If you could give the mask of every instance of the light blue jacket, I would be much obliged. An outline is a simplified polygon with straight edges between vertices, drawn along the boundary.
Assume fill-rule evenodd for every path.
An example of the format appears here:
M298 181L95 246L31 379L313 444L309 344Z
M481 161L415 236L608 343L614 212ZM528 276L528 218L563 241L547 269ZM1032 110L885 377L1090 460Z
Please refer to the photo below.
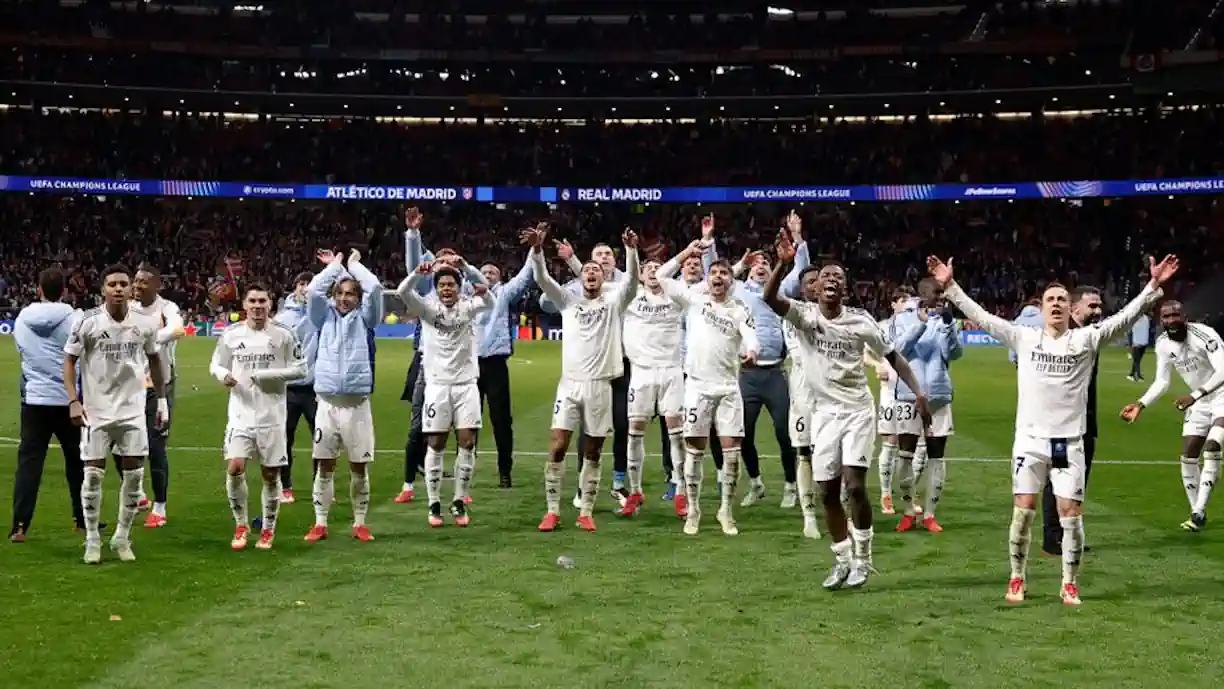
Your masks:
M1035 305L1026 305L1022 309L1019 315L1014 319L1014 323L1027 326L1040 328L1044 327L1044 319L1040 307ZM1015 351L1009 351L1009 361L1014 363L1018 360Z
M763 299L764 285L751 280L735 281L734 296L748 305L755 322L755 329L760 348L757 359L761 364L771 364L780 363L786 356L785 341L782 320ZM780 294L789 298L797 298L800 290L799 274L810 265L810 258L807 242L802 242L797 249L793 268L785 277L780 286Z
M1151 343L1151 321L1147 315L1141 315L1132 327L1129 336L1131 347L1148 347Z
M307 301L297 299L294 295L290 294L285 299L274 320L291 329L297 337L303 348L303 352L307 368L307 376L302 379L293 381L290 386L308 386L313 384L314 378L314 370L318 353L318 332L311 322L307 314Z
M491 287L490 291L494 298L493 308L484 312L477 317L478 335L478 357L505 356L513 354L513 337L514 319L511 309L534 283L531 262L526 260L517 275L508 282L503 282Z
M938 403L951 403L953 396L953 386L949 373L950 362L960 359L964 351L957 322L946 323L939 316L930 316L924 324L919 317L917 310L907 310L896 315L893 322L893 329L898 335L894 342L895 350L907 360L919 384L930 401ZM916 395L899 379L896 384L896 399L903 401L913 401Z
M373 390L375 375L374 359L375 355L374 330L383 319L383 289L377 278L359 262L350 262L348 269L362 287L362 303L348 314L339 314L327 291L335 283L351 276L343 267L337 264L328 265L312 279L307 292L307 315L318 334L317 355L314 371L315 390L317 394L362 396L369 395Z
M63 381L64 347L80 313L67 304L58 302L38 302L21 309L14 326L14 337L21 360L20 394L22 403L37 406L67 406L69 402Z

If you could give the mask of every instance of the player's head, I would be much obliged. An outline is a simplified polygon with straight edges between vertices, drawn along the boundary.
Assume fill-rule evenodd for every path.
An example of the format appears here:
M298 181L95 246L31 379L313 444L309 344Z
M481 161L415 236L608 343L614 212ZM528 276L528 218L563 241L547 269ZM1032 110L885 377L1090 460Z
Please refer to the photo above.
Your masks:
M1064 330L1068 327L1071 310L1070 292L1060 283L1050 282L1042 293L1041 304L1043 319L1047 327L1051 327L1057 330Z
M434 272L434 286L440 302L447 307L453 306L458 302L461 279L459 272L450 266L438 266Z
M1182 303L1176 300L1168 300L1163 303L1159 310L1160 325L1169 338L1177 342L1184 342L1188 335L1188 326Z
M585 293L588 298L593 298L597 296L602 289L605 279L605 269L600 263L593 261L588 261L582 267L580 274L580 279Z
M749 278L753 281L762 284L768 281L772 269L772 265L768 257L763 254L759 254L750 269Z
M616 257L614 251L608 244L600 243L593 248L591 255L591 260L601 266L606 273L605 277L610 277L615 273L616 267Z
M640 273L640 279L643 285L648 289L652 291L657 290L660 285L660 281L657 275L657 270L660 264L657 261L649 260L641 264Z
M706 272L706 282L710 287L710 295L721 299L727 296L731 289L731 262L724 258L720 258L710 264L710 270Z
M914 296L914 290L908 286L903 285L898 287L892 292L890 304L893 314L904 312L908 307L910 299Z
M682 266L682 274L685 281L690 283L700 281L703 277L705 269L701 256L691 256L686 258Z
M51 302L57 302L62 298L64 290L65 281L65 277L62 271L56 267L52 267L43 270L39 273L38 280L38 291L41 299Z
M342 315L347 314L355 310L361 304L363 293L360 283L354 278L346 278L335 283L332 292L333 301L336 309Z
M294 278L294 295L300 300L304 300L310 283L313 278L313 274L309 272L301 272Z
M453 249L445 248L437 251L434 256L433 263L440 265L446 265L457 268L460 260L460 255Z
M126 304L132 295L132 283L131 270L124 264L111 264L104 269L102 275L102 294L105 302L110 305Z
M135 298L142 302L150 302L155 299L161 287L161 276L158 267L145 263L140 265L134 277L133 290Z
M487 263L481 266L480 271L487 283L491 286L499 284L502 279L502 274L499 267L491 263Z
M804 301L815 302L819 299L820 293L820 267L809 265L802 270L799 275L800 295Z
M943 288L932 278L928 277L921 280L918 284L918 294L922 307L928 309L933 309L940 308L944 305Z
M839 306L844 298L846 283L846 275L844 267L840 264L835 262L831 262L823 265L820 269L818 275L818 300L822 305Z
M246 287L243 302L243 306L248 322L258 328L262 328L268 320L272 306L271 295L267 287L260 282L250 282Z
M1081 285L1070 291L1070 298L1073 318L1080 326L1085 326L1100 322L1103 316L1101 292L1095 286Z

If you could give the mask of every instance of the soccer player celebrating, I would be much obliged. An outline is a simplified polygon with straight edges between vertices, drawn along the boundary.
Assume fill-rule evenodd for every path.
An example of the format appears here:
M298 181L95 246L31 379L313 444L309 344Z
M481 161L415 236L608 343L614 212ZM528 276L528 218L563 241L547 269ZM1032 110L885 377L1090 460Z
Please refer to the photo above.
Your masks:
M425 465L430 527L442 527L440 491L447 438L452 428L456 429L459 448L455 471L455 491L450 511L457 525L465 528L470 522L464 500L468 494L473 471L476 434L482 425L475 321L480 314L492 308L493 300L482 277L474 289L475 298L460 297L461 273L449 265L424 262L398 286L398 294L406 305L409 313L419 319L427 346L423 355L423 371L425 383L422 429L427 441ZM436 296L422 298L417 292L418 283L427 275L432 275Z
M548 274L542 251L547 232L538 228L523 232L523 241L533 249L530 253L535 279L546 297L559 307L563 324L562 377L558 384L551 429L552 439L545 471L547 512L538 527L540 531L554 531L560 523L560 500L565 458L573 432L582 423L581 452L584 458L581 472L581 511L576 525L587 531L596 531L593 511L600 480L600 457L604 440L613 430L611 381L624 375L622 339L623 315L637 291L638 280L624 279L605 292L603 266L593 261L582 266L581 291L577 296L560 285ZM627 274L638 274L637 235L627 230L624 234Z
M873 399L863 365L865 351L872 350L889 361L899 377L916 392L916 405L923 420L930 420L926 400L907 362L893 350L890 339L866 312L843 306L846 278L843 268L837 264L806 268L799 281L806 301L793 301L778 294L785 266L794 258L795 249L787 232L779 235L777 247L778 261L766 285L765 300L778 315L792 323L805 340L805 377L809 383L813 412L811 421L813 480L819 484L826 515L826 524L833 539L834 565L823 585L826 589L857 588L866 584L872 572L873 513L866 489L866 474L869 467L876 417ZM853 530L849 528L841 493L848 492Z
M248 541L248 492L245 469L248 459L258 458L261 467L263 516L261 534L255 548L270 549L273 543L278 513L282 499L280 478L282 468L287 465L287 383L307 377L307 365L300 342L290 328L269 319L272 303L268 289L257 282L247 285L243 305L247 319L226 329L218 339L209 369L211 375L229 389L228 415L224 446L227 469L227 494L236 526L231 546L235 550L244 550Z
M365 521L368 510L370 490L367 467L374 459L375 443L373 421L369 399L374 383L374 349L372 331L383 319L382 287L377 277L361 264L361 254L354 248L349 257L346 272L339 254L321 249L316 256L326 266L312 280L308 288L308 316L319 334L315 381L318 404L312 457L319 463L312 490L316 522L305 537L307 543L327 539L329 511L334 494L334 473L337 458L342 448L347 452L351 473L350 495L353 509L352 536L361 542L374 540Z
M881 440L878 463L881 497L881 513L885 515L895 515L892 493L894 470L897 466L898 452L896 385L895 373L888 363L868 352L865 361L874 368L879 384L879 402L877 430ZM892 337L896 317L910 308L913 290L905 285L893 291L891 304L892 316L879 322L879 326ZM913 459L911 454L908 461L903 468L903 476L909 476Z
M1142 397L1122 410L1122 418L1131 423L1137 421L1143 410L1155 402L1167 391L1174 368L1193 392L1175 399L1176 408L1185 412L1181 462L1182 481L1191 510L1190 518L1181 524L1183 529L1196 532L1205 527L1206 510L1215 484L1219 478L1221 462L1221 446L1224 441L1224 393L1219 392L1224 382L1224 342L1214 329L1204 324L1187 322L1182 305L1179 301L1168 301L1160 306L1160 322L1163 332L1156 341L1157 371L1155 380Z
M1071 306L1069 291L1056 282L1046 287L1041 300L1044 324L1042 328L1020 326L993 315L969 297L953 280L952 265L933 256L928 259L928 268L949 301L978 326L1017 353L1018 393L1013 478L1014 507L1010 529L1011 574L1005 600L1017 604L1025 599L1027 559L1037 499L1048 479L1052 484L1063 533L1062 553L1063 567L1061 594L1064 604L1078 606L1081 602L1078 581L1084 537L1082 510L1085 474L1084 445L1088 389L1098 349L1126 329L1163 294L1159 287L1177 272L1178 260L1172 254L1159 263L1150 258L1150 282L1139 295L1116 314L1091 327L1069 329Z
M712 427L717 429L723 457L720 487L721 504L717 516L725 535L738 535L738 528L733 515L732 507L738 481L741 447L745 431L743 399L739 382L740 365L755 363L759 350L754 321L749 307L731 295L733 280L731 265L725 260L715 260L710 267L704 285L687 288L668 282L664 283L667 294L686 308L689 343L686 353L685 369L688 375L684 393L685 483L688 510L684 530L686 535L697 535L701 518L700 497L704 473L703 458Z
M948 437L954 433L951 407L953 387L948 369L951 362L964 355L959 333L951 312L944 307L941 289L931 277L918 283L919 300L918 308L897 315L894 323L897 334L893 345L909 363L931 404L931 425L926 429L915 410L915 393L901 381L896 384L897 412L895 421L899 435L900 453L911 455L917 450L919 438L926 438L925 461L915 463L912 476L902 475L902 491L917 490L925 469L930 470L924 514L921 525L934 534L943 530L936 519L935 510L943 489L945 473L944 459ZM904 514L895 530L903 532L913 529L916 521L913 495L905 495Z
M103 271L103 306L86 312L76 325L65 346L64 382L69 402L69 415L75 425L84 426L81 442L81 457L85 465L81 496L86 532L84 561L91 565L101 561L101 543L98 525L106 457L113 448L123 470L117 527L110 545L122 561L135 561L130 539L130 530L138 507L144 471L143 462L148 453L148 435L146 427L144 379L148 371L158 398L154 427L165 427L170 414L165 391L164 369L158 351L155 330L129 309L133 283L130 270L123 265L111 265ZM81 365L82 398L77 389L78 361Z
M155 266L144 264L138 268L134 282L134 297L129 306L134 315L148 319L155 330L166 385L166 401L173 411L175 371L175 342L185 336L183 321L179 307L159 294L161 287L161 273ZM146 376L147 399L146 404L146 415L149 437L149 467L154 495L151 510L145 522L145 528L165 527L169 469L167 449L169 425L159 429L151 422L156 412L159 398L152 389L151 377ZM149 501L143 495L143 486L140 509L147 509Z

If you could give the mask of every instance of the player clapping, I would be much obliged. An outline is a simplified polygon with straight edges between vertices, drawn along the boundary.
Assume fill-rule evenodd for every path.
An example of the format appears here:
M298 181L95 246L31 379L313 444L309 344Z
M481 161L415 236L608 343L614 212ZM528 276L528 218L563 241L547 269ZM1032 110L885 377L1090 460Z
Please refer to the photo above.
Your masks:
M470 488L473 471L476 433L482 426L481 403L477 382L479 377L475 323L480 314L492 308L493 301L486 284L479 283L473 286L474 298L460 296L461 272L449 265L424 262L398 286L398 294L406 305L409 313L419 318L427 345L423 357L425 384L422 428L428 447L425 459L425 472L429 505L429 523L431 527L442 527L440 488L447 437L451 429L455 429L459 447L455 471L455 491L450 511L457 525L464 527L471 523L464 504ZM417 284L427 275L433 275L436 296L422 298L417 291Z
M993 315L969 297L954 281L952 266L933 256L928 259L929 272L945 290L945 295L967 318L1017 353L1018 395L1012 488L1014 504L1009 536L1011 569L1006 601L1017 604L1025 599L1028 551L1038 495L1050 480L1063 530L1062 554L1063 564L1061 595L1064 604L1077 606L1081 603L1078 584L1084 537L1082 510L1085 488L1085 459L1083 437L1087 429L1088 390L1099 347L1130 327L1162 294L1160 286L1177 272L1178 260L1172 254L1159 263L1150 258L1150 282L1139 295L1116 314L1091 327L1069 329L1071 305L1068 289L1056 283L1046 287L1041 300L1044 328L1017 325Z
M228 417L224 440L224 452L227 463L227 494L236 526L231 546L235 550L244 550L248 541L248 491L245 472L247 460L258 459L261 467L263 516L261 534L255 548L268 549L272 547L281 497L280 471L288 462L286 433L287 383L305 378L308 372L301 345L292 330L270 319L271 297L266 287L254 282L246 287L243 304L247 319L226 329L218 339L209 369L210 374L229 389Z
M1187 531L1200 531L1206 523L1206 510L1221 468L1221 446L1224 442L1224 394L1220 391L1224 382L1224 342L1214 329L1204 324L1187 322L1182 305L1179 301L1167 301L1160 307L1160 321L1164 332L1156 341L1157 369L1156 378L1141 399L1127 406L1122 412L1122 418L1133 424L1145 408L1156 402L1168 389L1174 368L1193 392L1175 399L1176 408L1185 412L1182 434L1184 448L1180 459L1183 484L1191 509L1191 516L1180 526Z
M622 342L623 314L637 291L637 279L622 280L604 291L605 272L601 265L594 262L583 264L581 272L581 293L574 294L557 283L548 273L542 252L546 232L538 228L523 232L522 238L531 248L529 255L536 281L547 298L556 304L562 315L562 371L557 390L551 427L551 443L545 473L547 512L538 527L540 531L553 531L558 527L564 461L573 433L582 424L581 512L576 525L587 531L596 531L593 511L600 480L600 458L604 441L613 430L611 380L623 375ZM637 235L627 230L623 236L626 252L626 272L634 277L638 274Z

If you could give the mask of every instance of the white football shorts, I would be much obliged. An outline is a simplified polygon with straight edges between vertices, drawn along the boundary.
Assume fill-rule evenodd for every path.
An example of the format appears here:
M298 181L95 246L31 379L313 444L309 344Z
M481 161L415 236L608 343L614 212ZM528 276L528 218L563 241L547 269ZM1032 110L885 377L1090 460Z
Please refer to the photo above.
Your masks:
M610 380L581 381L562 379L558 384L554 405L554 411L550 428L575 432L581 426L584 434L589 437L598 438L605 438L612 434L613 428L612 390Z
M149 447L146 416L142 415L128 419L108 421L95 425L87 425L82 431L80 443L80 453L82 461L91 461L104 460L113 453L116 457L148 457Z
M684 404L684 380L683 371L681 367L651 368L632 366L628 396L628 418L633 419L651 419L657 413L665 417L682 415Z
M482 408L477 382L449 385L426 382L422 412L422 431L427 434L444 434L453 429L480 429L482 425Z
M1205 404L1203 399L1188 408L1184 413L1184 420L1182 430L1182 437L1196 437L1205 438L1208 434L1215 419L1224 417L1224 401Z
M319 396L316 414L316 424L312 454L314 459L337 459L343 449L350 463L369 463L374 461L375 447L374 427L369 399L365 398L341 396Z
M711 426L717 429L718 438L742 438L744 434L744 408L742 396L737 383L730 386L704 384L690 378L686 384L684 394L684 415L683 435L687 438L709 438Z
M257 458L263 467L282 467L288 465L287 446L284 427L244 428L235 428L227 427L224 438L224 459L241 459L248 460Z
M816 410L811 419L813 480L820 482L829 481L841 476L844 467L868 469L870 465L875 433L875 409L868 407L859 409L830 411Z
M1084 501L1086 460L1082 437L1063 440L1055 440L1017 434L1013 446L1013 493L1019 495L1034 495L1042 493L1048 479L1056 497L1079 501Z
M896 419L897 414L894 381L881 382L880 387L879 413L877 423L877 434L889 436L898 434Z
M942 438L954 435L954 429L951 403L942 404L931 401L932 423L928 429L923 428L921 419L914 402L895 401L894 425L897 434Z

